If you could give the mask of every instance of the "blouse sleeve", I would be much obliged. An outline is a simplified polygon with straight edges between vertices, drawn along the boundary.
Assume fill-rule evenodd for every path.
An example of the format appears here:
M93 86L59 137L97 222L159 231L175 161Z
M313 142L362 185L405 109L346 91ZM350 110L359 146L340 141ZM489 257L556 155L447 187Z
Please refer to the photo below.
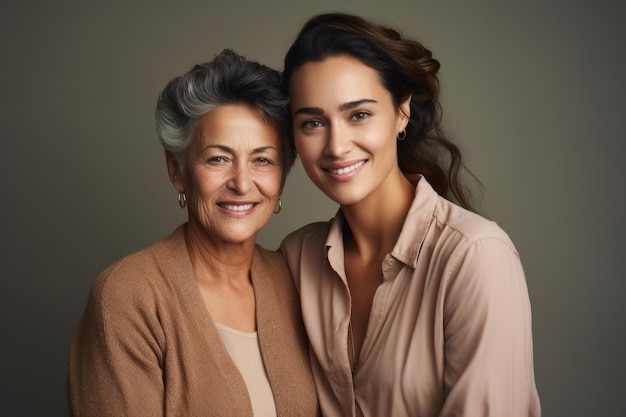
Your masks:
M79 417L96 416L163 416L164 392L162 362L164 339L157 318L141 291L107 281L104 277L95 283L91 291L87 306L76 331L70 347L68 375L68 398L70 415Z
M466 251L451 258L447 271L447 290L444 311L445 358L444 382L447 395L440 416L481 416L536 417L541 414L534 378L530 303L523 270L518 254L510 243L497 239L483 239L470 244Z

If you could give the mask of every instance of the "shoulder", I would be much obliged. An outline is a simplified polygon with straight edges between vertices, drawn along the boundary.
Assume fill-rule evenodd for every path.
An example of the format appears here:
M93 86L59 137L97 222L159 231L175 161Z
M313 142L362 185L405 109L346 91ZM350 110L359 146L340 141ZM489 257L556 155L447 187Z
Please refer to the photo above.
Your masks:
M328 236L332 224L332 220L324 222L316 222L308 224L288 234L283 240L281 244L281 250L284 253L291 253L307 247L322 248Z
M94 343L117 344L121 343L127 346L135 346L142 341L149 341L156 346L164 346L164 317L168 320L180 311L177 301L180 297L175 296L177 291L177 274L186 275L192 266L186 266L185 256L189 259L184 244L183 232L179 229L171 235L137 252L124 257L111 265L99 274L91 286L86 306L76 333L83 347ZM168 311L167 315L163 314L164 309Z
M124 293L140 285L145 284L145 281L151 277L151 272L156 269L155 260L153 254L153 247L151 246L134 253L126 256L110 265L98 275L92 286L92 292L102 295L117 295L117 293Z
M268 250L256 244L253 258L252 269L252 276L253 282L263 282L263 287L269 288L273 288L273 291L279 293L283 291L287 288L293 288L293 282L285 257L278 251Z
M475 213L469 211L443 198L438 196L420 247L417 262L427 262L431 271L436 271L446 289L450 285L465 287L469 286L475 290L479 288L499 287L506 282L515 286L524 281L524 274L519 253L509 236L497 223Z
M112 308L116 306L127 306L147 299L152 294L160 293L167 285L167 279L172 269L176 269L178 265L185 265L185 259L188 255L184 246L182 231L178 230L173 234L115 262L100 273L92 284L90 293L89 302L98 304L102 307Z
M253 269L265 273L270 273L273 271L277 271L286 270L286 265L284 257L279 252L267 249L257 244L255 247L253 258Z
M435 261L440 260L439 264L448 264L451 259L462 255L468 248L481 242L491 242L495 245L503 246L513 253L517 252L507 233L494 222L480 215L465 209L437 194L424 177L420 179L417 185L415 198L407 216L400 236L393 254L413 266L420 255L429 254L425 257L421 256L422 261L426 258Z
M154 293L151 289L151 281L155 281L153 273L156 269L154 263L150 261L152 249L148 248L129 255L114 263L99 274L93 283L90 290L87 307L95 316L104 318L122 313L129 314L135 310L145 310L146 304L151 304L149 300Z
M251 270L251 277L258 305L257 318L262 312L266 313L271 312L288 311L292 312L297 310L297 295L296 288L285 259L280 252L268 250L258 245L255 248Z
M497 223L460 207L440 197L433 219L437 237L429 246L430 255L436 264L441 265L442 277L445 286L450 289L456 288L461 295L460 299L471 299L470 294L482 298L503 297L509 290L522 295L525 291L525 275L517 249L508 235Z
M323 263L323 259L325 248L325 243L328 237L333 220L325 222L317 222L306 225L288 234L283 240L280 246L280 251L286 260L294 282L295 282L298 292L300 288L300 280L302 269L312 262L320 267Z
M102 344L107 346L120 343L130 337L138 338L132 330L147 329L146 322L153 322L152 317L156 316L154 307L157 303L148 283L148 278L151 274L149 264L146 260L150 255L150 249L148 248L125 257L111 265L99 274L91 286L86 307L82 315L75 337L80 350L93 349Z
M465 209L439 196L438 201L435 209L433 213L433 220L435 224L441 231L442 235L459 240L462 246L470 246L479 242L492 241L497 245L502 245L512 251L518 253L508 234L494 221L488 219L478 214Z

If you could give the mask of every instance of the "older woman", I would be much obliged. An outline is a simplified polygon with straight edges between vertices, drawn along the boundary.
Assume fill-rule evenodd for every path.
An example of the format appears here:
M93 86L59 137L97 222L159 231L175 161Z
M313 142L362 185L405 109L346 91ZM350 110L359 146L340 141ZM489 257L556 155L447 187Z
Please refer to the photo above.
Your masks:
M141 251L120 260L101 273L93 285L86 309L70 346L68 396L71 416L97 416L314 416L319 414L315 389L308 363L307 345L294 286L281 255L255 245L256 234L281 207L280 195L285 177L296 156L289 140L287 104L278 72L225 50L210 63L195 66L190 72L169 82L159 98L156 113L158 134L165 151L169 177L177 191L180 206L188 209L188 221L166 238Z

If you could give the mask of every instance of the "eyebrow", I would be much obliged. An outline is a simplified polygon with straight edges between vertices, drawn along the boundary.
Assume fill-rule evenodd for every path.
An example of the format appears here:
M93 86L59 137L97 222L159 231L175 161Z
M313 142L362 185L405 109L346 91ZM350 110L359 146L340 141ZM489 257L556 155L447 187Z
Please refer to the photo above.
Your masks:
M235 155L235 150L229 147L222 145L207 145L200 151L203 152L212 148L216 148L228 153ZM261 147L253 149L252 154L256 154L264 152L268 150L273 150L278 151L277 147L271 146L263 146L265 147Z
M361 104L377 103L377 101L372 99L360 99L362 100L358 100L349 102L342 104L339 106L339 110L342 111L348 110L363 105Z
M338 108L341 111L343 111L355 108L364 104L373 103L377 103L377 101L372 99L361 99L341 104ZM320 115L324 115L324 109L317 107L302 107L294 112L294 116L299 114Z
M278 152L278 148L277 148L273 146L265 146L263 147L256 148L253 150L253 154L260 153L270 150L273 150Z

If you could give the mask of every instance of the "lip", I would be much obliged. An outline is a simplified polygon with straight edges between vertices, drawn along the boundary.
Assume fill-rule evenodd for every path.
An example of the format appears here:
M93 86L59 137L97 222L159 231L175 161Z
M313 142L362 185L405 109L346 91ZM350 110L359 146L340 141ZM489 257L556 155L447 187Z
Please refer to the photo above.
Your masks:
M322 166L322 170L328 174L332 178L337 181L344 182L349 181L358 175L361 170L368 160L364 159L363 160L349 161L338 163L329 164Z
M228 214L232 216L244 216L253 211L255 207L258 203L250 201L223 201L217 203L218 207Z

